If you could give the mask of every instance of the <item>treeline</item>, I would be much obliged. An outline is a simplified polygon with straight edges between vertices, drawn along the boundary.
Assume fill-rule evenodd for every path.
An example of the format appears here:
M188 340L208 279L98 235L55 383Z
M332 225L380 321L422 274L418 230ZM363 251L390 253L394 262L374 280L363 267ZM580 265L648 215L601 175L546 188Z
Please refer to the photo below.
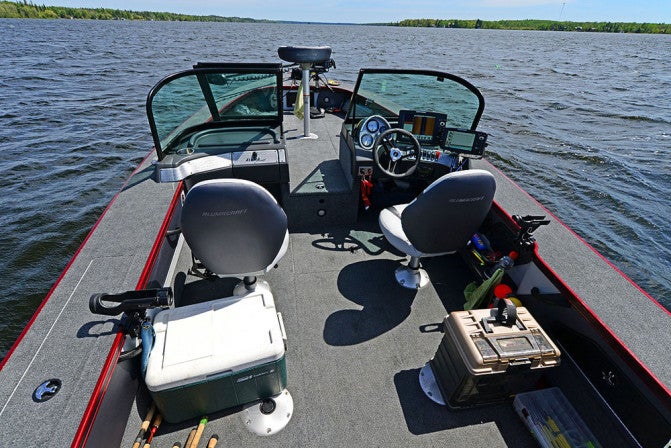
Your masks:
M578 22L539 20L508 20L492 21L449 19L408 19L398 22L376 24L389 26L412 27L461 28L519 30L564 31L581 31L625 33L671 34L671 24L655 23L593 22ZM231 17L225 17L213 15L203 16L180 14L166 12L134 11L103 8L78 8L37 5L28 0L24 0L20 2L0 1L0 18L75 19L110 20L185 21L216 22L274 22L269 20L261 20L249 18Z
M537 20L507 20L493 21L446 19L409 19L390 24L391 26L412 27L464 28L489 29L518 30L563 31L580 31L626 33L641 33L658 34L671 33L671 24L655 23L592 22L580 22Z
M266 22L268 21L248 18L214 16L199 16L161 12L119 10L103 8L78 8L37 5L27 0L21 2L14 2L4 1L0 2L0 18L24 18L47 19L56 19L60 18L71 19L114 20L179 21L222 22Z

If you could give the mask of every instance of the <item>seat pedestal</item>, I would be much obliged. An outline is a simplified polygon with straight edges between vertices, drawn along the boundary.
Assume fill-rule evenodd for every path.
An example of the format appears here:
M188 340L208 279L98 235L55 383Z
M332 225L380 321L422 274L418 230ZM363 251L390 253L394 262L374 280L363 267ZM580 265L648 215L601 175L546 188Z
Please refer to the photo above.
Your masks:
M406 266L400 266L395 271L395 276L399 285L409 289L419 289L427 285L430 281L427 272L419 266L419 258L415 257L411 257L409 264Z

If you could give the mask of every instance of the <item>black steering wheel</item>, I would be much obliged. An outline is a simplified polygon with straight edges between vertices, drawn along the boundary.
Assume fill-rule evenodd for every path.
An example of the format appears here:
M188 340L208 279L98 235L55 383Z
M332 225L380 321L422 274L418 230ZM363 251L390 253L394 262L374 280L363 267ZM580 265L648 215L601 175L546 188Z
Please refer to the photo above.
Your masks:
M410 132L401 128L390 128L379 135L375 142L373 151L374 159L376 164L384 174L394 178L402 178L411 175L416 169L420 161L420 152L421 148L420 144L414 135ZM399 162L415 156L414 163L405 172L395 172ZM402 135L408 138L412 144L411 147L403 149L399 148L396 143L396 134ZM383 165L380 156L381 151L385 153L385 159L388 160L386 169Z

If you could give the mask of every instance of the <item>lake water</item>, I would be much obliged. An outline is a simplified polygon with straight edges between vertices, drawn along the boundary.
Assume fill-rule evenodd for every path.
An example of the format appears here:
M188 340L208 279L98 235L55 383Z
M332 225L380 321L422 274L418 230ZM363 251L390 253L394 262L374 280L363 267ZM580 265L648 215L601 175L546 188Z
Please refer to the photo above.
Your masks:
M0 20L0 175L4 185L0 203L0 264L4 278L0 299L0 358L4 355L58 277L89 230L128 175L153 146L143 107L149 89L162 77L202 61L252 61L279 62L276 51L279 45L331 45L337 66L328 76L353 83L360 67L420 67L448 71L468 79L483 92L487 104L479 129L490 134L488 158L666 307L671 309L671 160L671 36L647 35L270 24Z

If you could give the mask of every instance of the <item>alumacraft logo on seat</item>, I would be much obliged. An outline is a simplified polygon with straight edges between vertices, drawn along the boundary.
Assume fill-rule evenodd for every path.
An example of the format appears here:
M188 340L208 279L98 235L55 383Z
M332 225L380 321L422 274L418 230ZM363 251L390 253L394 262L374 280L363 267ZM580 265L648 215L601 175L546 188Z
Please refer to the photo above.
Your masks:
M476 202L483 200L486 197L483 195L484 196L465 198L450 198L447 202L454 203Z
M246 214L248 209L244 208L246 209L229 210L221 211L204 211L201 216L208 217L234 216Z

